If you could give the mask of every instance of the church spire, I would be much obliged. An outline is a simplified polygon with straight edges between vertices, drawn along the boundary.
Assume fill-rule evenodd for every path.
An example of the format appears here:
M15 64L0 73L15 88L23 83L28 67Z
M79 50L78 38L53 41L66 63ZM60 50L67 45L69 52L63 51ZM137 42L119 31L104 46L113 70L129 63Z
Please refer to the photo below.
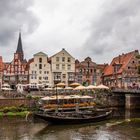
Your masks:
M17 48L16 53L18 53L20 56L21 60L23 60L24 52L23 54L22 43L21 36L21 32L19 32L19 36Z

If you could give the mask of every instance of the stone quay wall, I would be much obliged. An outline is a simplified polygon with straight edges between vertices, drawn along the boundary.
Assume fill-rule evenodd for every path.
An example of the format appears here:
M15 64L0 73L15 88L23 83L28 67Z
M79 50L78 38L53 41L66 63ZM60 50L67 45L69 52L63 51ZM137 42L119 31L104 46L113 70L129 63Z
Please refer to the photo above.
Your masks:
M20 106L24 105L27 106L31 106L31 104L33 101L28 99L24 99L23 97L23 99L19 98L20 99L17 98L15 99L0 99L0 107L4 107L17 106L17 107Z

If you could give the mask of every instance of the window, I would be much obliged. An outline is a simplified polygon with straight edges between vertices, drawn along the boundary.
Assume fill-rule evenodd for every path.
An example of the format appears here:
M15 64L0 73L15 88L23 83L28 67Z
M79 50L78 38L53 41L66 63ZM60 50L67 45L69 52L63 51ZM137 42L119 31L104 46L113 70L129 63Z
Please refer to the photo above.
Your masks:
M35 67L37 67L37 64L35 64Z
M39 80L42 80L42 77L39 77Z
M56 69L59 70L59 64L56 64Z
M45 74L48 72L44 71L44 75Z
M46 64L44 64L44 67L46 67Z
M58 74L58 73L54 75L54 80L61 80L61 74Z
M39 71L40 75L42 72L43 71Z
M71 62L71 58L69 56L68 58L68 62Z
M79 72L82 73L82 69L79 69Z
M42 69L42 64L39 64L39 69Z
M69 70L71 70L71 65L69 63L67 66L68 71Z
M65 64L62 64L62 70L65 70Z
M91 68L90 70L91 74L93 71ZM95 70L95 69L94 68L94 70Z
M65 57L62 57L62 62L65 62Z
M39 58L39 63L42 63L42 58Z
M45 80L48 80L48 77L44 77Z
M66 74L63 74L63 79L67 78L66 77Z
M59 62L59 57L56 57L56 61Z

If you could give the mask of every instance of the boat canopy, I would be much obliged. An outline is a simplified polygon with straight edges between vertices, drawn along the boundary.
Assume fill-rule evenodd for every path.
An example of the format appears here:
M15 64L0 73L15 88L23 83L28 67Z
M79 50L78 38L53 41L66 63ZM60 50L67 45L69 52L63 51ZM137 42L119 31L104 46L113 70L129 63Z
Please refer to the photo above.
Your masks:
M69 96L58 95L57 97L55 96L47 96L40 99L45 101L46 99L46 101L59 99L59 100L63 99L62 100L66 99L70 100L68 99L92 99L93 97L87 95L83 96L79 95L67 95Z

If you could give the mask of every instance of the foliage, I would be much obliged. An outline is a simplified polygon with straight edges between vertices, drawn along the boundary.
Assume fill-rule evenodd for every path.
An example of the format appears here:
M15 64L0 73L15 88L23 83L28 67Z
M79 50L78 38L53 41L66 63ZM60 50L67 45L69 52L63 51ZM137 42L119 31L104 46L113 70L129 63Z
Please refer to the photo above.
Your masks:
M32 98L38 101L40 98L39 96L35 96L33 97Z
M25 97L28 99L32 99L32 95L30 94L29 94Z
M27 111L22 111L24 112L18 112L17 111L16 116L26 116L26 114L30 112Z
M12 117L16 116L25 117L27 113L28 115L29 111L15 112L9 112L11 111L4 113L5 112L0 112L0 117L7 116Z
M86 86L86 81L85 81L81 84L84 86Z
M15 116L15 113L11 112L7 112L6 115L8 116L12 116L10 117Z
M0 117L4 116L3 115L3 112L0 112Z
M13 106L9 107L6 107L0 108L0 112L7 113L7 112L11 112L15 113L16 112L20 112L27 111L29 109L26 107L18 107Z

